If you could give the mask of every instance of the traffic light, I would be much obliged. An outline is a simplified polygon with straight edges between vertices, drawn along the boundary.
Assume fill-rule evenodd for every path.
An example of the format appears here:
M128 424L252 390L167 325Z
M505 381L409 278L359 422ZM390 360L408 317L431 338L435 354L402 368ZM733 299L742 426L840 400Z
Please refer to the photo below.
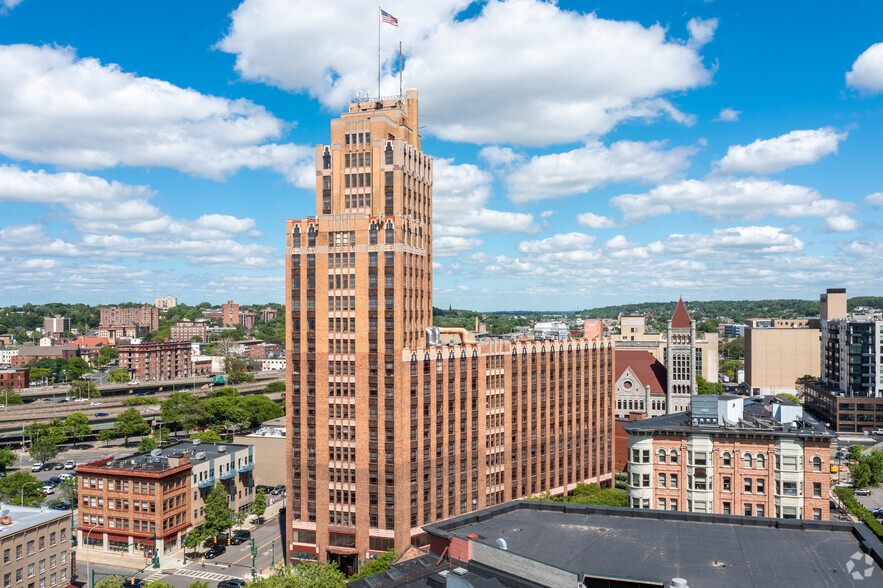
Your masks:
M218 538L217 536L213 536L213 540L214 544L217 544Z
M131 585L135 586L136 579L133 575L130 579Z
M126 553L122 550L120 550L120 557L122 558L124 557L124 553Z
M229 536L227 539L227 545L231 545L231 539Z

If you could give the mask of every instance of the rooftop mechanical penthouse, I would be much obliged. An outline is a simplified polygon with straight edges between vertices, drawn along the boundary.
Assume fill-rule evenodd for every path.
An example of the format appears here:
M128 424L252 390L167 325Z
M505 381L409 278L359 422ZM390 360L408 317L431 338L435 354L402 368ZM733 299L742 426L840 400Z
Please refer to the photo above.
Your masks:
M612 484L613 406L613 352L611 340L512 343L500 341L475 343L464 329L432 329L432 158L421 152L416 89L403 97L351 104L349 111L331 123L331 144L316 146L316 216L287 221L286 265L288 392L286 397L287 433L289 558L336 560L345 571L355 570L367 555L429 543L420 526L537 492L561 493L583 481Z

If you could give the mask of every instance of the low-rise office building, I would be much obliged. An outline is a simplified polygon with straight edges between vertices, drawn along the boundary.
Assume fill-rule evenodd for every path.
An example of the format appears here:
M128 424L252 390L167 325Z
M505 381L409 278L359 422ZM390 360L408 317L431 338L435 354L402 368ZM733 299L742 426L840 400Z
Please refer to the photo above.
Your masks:
M2 557L0 572L3 587L22 588L66 588L74 578L74 556L70 541L70 514L62 511L2 504L0 508L0 553Z
M216 484L221 483L227 491L230 509L247 512L254 495L253 448L246 445L185 441L163 448L119 458L111 457L78 466L79 491L78 536L84 548L94 548L142 558L143 552L165 554L181 547L183 537L189 529L201 526L205 521L205 499Z
M255 432L248 435L234 437L235 442L253 447L255 466L253 474L255 485L275 487L286 483L285 441L286 429L285 416L262 423Z
M622 426L628 435L628 483L629 505L638 508L767 517L825 520L829 519L830 443L834 436L825 426L803 412L802 407L777 397L757 397L749 399L736 396L705 395L692 397L690 411L631 422Z
M15 368L13 369L6 369L0 370L0 390L8 386L9 386L13 389L28 389L30 385L30 381L29 376L30 370L26 368ZM0 400L2 400L2 396L0 396Z

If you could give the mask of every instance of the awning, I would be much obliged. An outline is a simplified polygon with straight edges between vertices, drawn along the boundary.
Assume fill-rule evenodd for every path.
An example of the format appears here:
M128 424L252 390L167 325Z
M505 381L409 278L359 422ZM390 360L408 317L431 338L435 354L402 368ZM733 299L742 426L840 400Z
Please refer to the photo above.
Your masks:
M355 555L359 553L357 549L348 547L332 546L327 547L327 551L333 553L338 554L342 554Z

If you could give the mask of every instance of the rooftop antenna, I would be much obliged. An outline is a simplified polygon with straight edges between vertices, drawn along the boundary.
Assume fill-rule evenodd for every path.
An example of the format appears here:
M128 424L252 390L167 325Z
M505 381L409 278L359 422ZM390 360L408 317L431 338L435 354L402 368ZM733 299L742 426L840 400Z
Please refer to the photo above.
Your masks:
M400 40L399 49L399 72L400 90L399 99L401 100L403 96L402 68L402 43Z

